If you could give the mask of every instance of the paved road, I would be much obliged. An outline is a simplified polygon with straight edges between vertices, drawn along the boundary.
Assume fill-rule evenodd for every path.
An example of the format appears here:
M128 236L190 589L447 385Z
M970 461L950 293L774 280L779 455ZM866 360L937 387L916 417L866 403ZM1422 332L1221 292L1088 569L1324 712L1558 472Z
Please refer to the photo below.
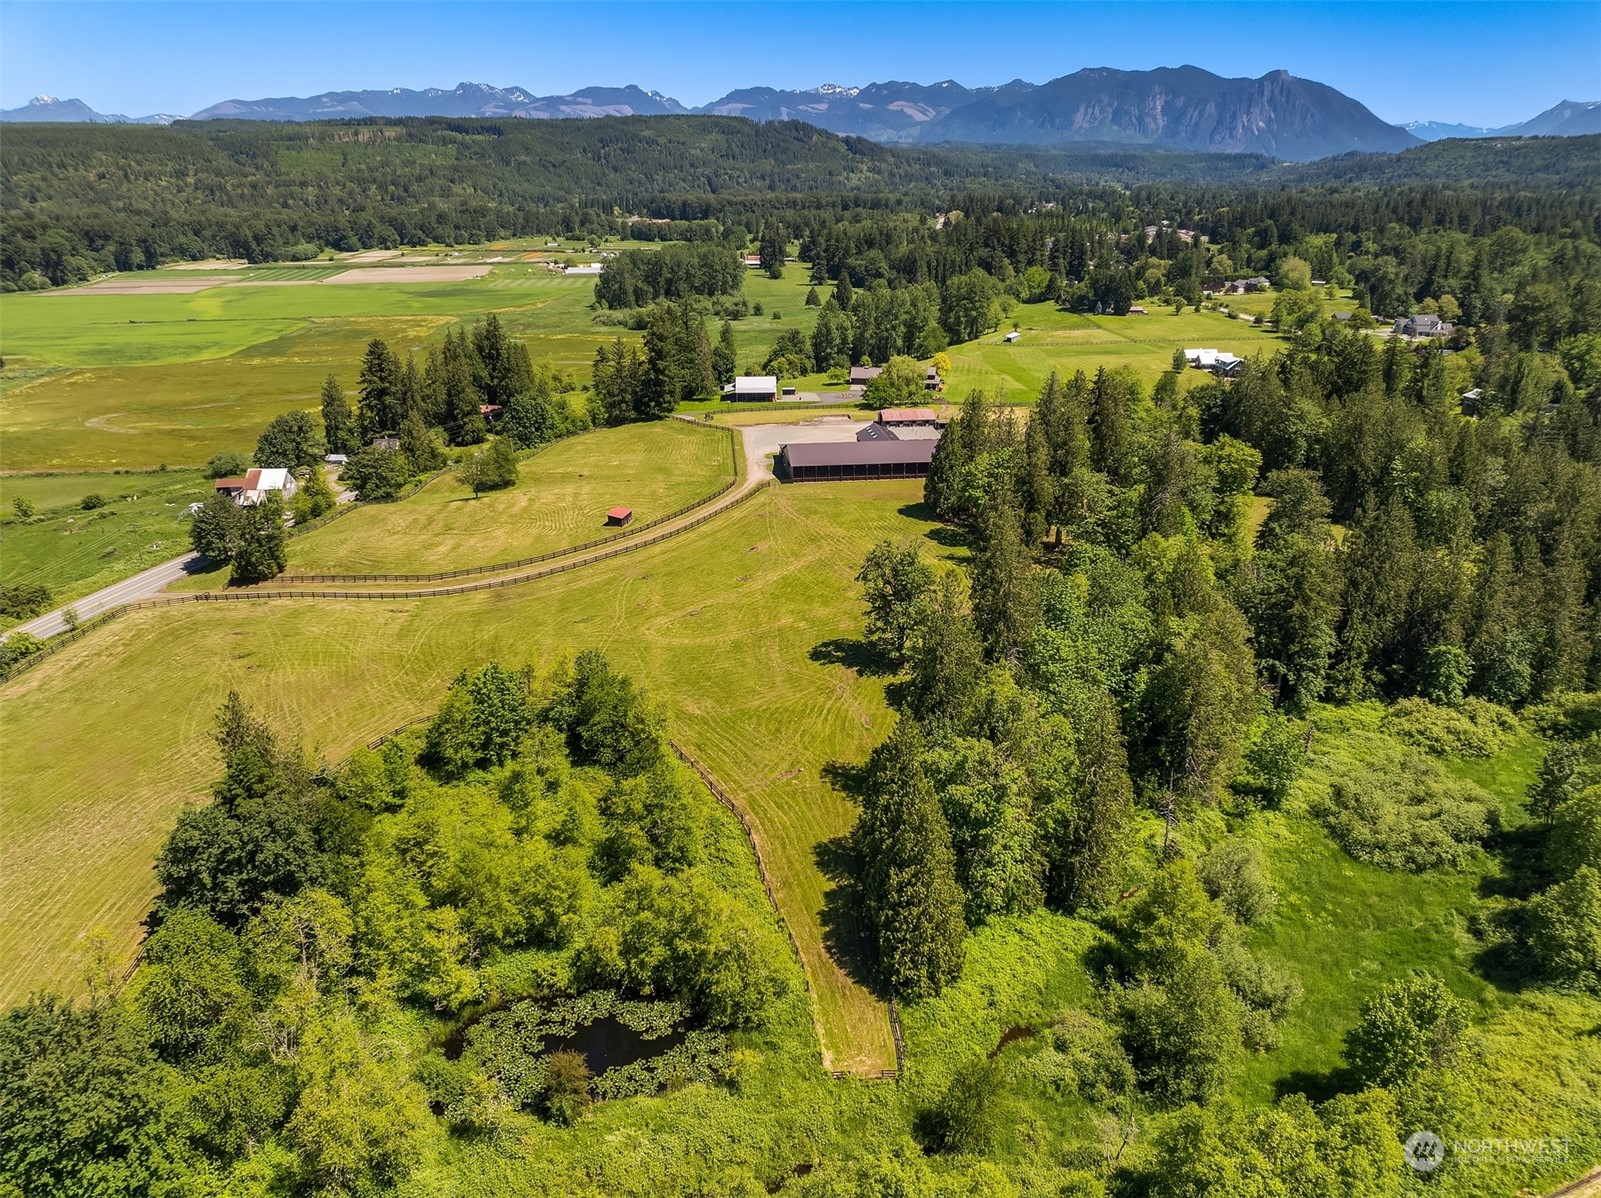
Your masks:
M200 555L190 553L152 568L22 624L15 629L41 637L50 637L67 629L62 614L70 606L82 621L111 609L160 594L168 585L186 576ZM823 419L815 422L740 426L747 468L742 484L709 510L721 510L747 491L772 477L769 458L785 443L851 441L861 424L843 419ZM689 523L706 514L707 509L697 509L667 528L674 529L681 523ZM338 495L341 502L353 497L348 491Z
M158 565L96 592L62 608L52 611L19 625L12 631L23 631L39 637L49 637L67 629L61 614L69 607L76 611L79 618L85 620L113 608L158 594L169 584L186 576L200 555L191 553Z

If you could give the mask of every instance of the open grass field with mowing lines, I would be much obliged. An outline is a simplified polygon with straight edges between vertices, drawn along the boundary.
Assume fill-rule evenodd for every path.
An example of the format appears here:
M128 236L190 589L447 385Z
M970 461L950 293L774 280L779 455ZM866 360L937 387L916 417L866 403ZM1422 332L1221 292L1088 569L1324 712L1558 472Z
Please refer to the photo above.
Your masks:
M370 338L383 337L400 353L419 351L450 328L494 311L512 336L526 344L535 362L586 380L597 347L614 339L638 340L640 333L593 319L594 277L552 275L540 262L495 263L488 278L451 283L408 282L405 266L383 267L396 281L355 286L233 286L242 279L324 278L335 269L318 263L215 273L219 285L191 294L109 295L64 291L0 296L0 396L0 469L11 471L199 465L221 449L249 450L261 428L282 411L315 406L322 382L331 372L351 394L356 390L362 352ZM735 322L741 366L756 367L786 328L811 329L818 309L804 307L805 269L791 265L783 281L747 274L746 297L763 303L766 314ZM194 282L196 273L173 270L153 274ZM149 271L118 278L151 279Z
M449 474L399 503L370 505L290 541L289 573L427 573L515 560L593 540L619 530L605 526L605 511L618 504L634 510L636 527L710 496L734 478L732 439L725 433L673 420L594 431L557 443L521 463L521 481L511 489L475 496Z
M685 536L585 569L509 589L442 599L208 605L132 613L59 653L5 686L8 788L0 800L6 889L0 901L0 1000L15 1001L33 987L75 982L74 948L86 931L103 926L131 953L155 887L150 863L184 804L204 800L218 764L208 738L214 709L235 688L270 720L328 759L435 706L459 669L492 658L544 667L581 648L600 647L665 703L672 735L711 769L751 815L781 910L800 944L825 1053L835 1068L874 1070L894 1064L885 1008L854 976L861 967L831 947L852 942L855 915L834 894L839 842L855 821L855 805L830 781L830 762L860 763L891 725L882 678L861 676L846 665L863 619L853 573L870 545L881 538L918 539L939 555L915 480L773 489Z
M973 387L999 393L1012 402L1032 400L1053 369L1066 376L1081 369L1091 376L1099 366L1133 368L1148 389L1171 366L1174 349L1208 347L1248 357L1258 353L1270 354L1283 344L1276 335L1212 311L1195 312L1192 308L1175 317L1171 309L1152 307L1148 315L1119 317L1082 315L1057 310L1052 304L1019 305L1000 329L948 350L953 367L946 394L957 400ZM1015 320L1020 325L1021 338L1008 345L1001 338ZM1190 385L1209 378L1200 371L1189 371L1181 378Z
M596 347L617 337L635 341L641 334L595 318L592 277L559 275L523 256L541 250L542 242L407 253L407 261L466 264L500 258L487 278L454 282L417 282L402 264L324 260L231 270L138 272L110 279L217 283L191 294L96 294L85 289L0 296L0 396L0 470L143 468L200 464L221 449L248 449L262 426L281 412L314 405L323 379L331 373L354 392L363 347L373 337L383 337L402 352L417 351L452 327L493 311L538 362L586 381ZM978 386L1020 401L1032 398L1050 372L1130 364L1148 385L1169 365L1174 347L1204 345L1246 355L1273 348L1275 336L1217 313L1156 309L1144 317L1081 317L1040 304L1017 306L999 330L950 351L953 367L947 394L956 400ZM819 309L805 307L809 268L792 263L778 281L752 269L744 275L744 296L764 310L735 323L739 369L754 372L784 330L811 330ZM386 281L359 286L238 286L240 282L319 280L353 266L380 271ZM822 373L784 381L803 390L820 390L837 381ZM1014 320L1022 326L1022 341L1006 346L999 338ZM1239 297L1238 303L1271 307L1272 295ZM580 252L565 260L591 260L595 255Z

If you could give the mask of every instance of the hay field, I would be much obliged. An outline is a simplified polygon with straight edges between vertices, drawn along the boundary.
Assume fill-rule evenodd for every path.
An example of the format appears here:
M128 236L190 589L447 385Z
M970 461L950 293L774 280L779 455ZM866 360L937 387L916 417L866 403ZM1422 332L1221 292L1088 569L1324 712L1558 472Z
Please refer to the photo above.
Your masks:
M586 380L597 347L619 337L635 342L641 334L593 318L594 277L552 275L542 262L494 261L522 256L501 246L406 256L430 264L347 266L327 260L227 271L208 277L174 269L114 276L102 283L56 292L0 295L0 395L0 470L96 470L201 464L221 449L250 450L262 426L284 411L315 406L323 379L331 373L353 394L366 342L380 336L402 353L418 351L453 327L494 311L512 336L526 344L534 361ZM763 302L766 314L735 323L740 363L755 368L786 328L811 329L818 309L804 307L806 269L793 265L777 282L748 272L746 296ZM352 282L356 286L299 286L296 282ZM438 273L482 276L424 282Z
M920 505L920 483L897 481L772 489L694 532L626 556L517 588L430 600L202 605L133 613L66 649L4 687L5 787L0 871L9 882L0 901L0 1001L14 1001L35 986L73 984L75 947L88 930L106 926L129 952L155 889L150 863L184 804L204 800L218 764L208 738L213 711L234 688L271 720L329 758L434 707L458 669L490 658L543 665L591 645L605 651L667 705L672 734L716 774L752 815L782 910L802 949L825 1053L836 1068L878 1069L894 1061L884 1008L826 945L850 941L852 915L833 894L831 847L854 823L854 807L825 774L830 762L859 763L889 729L882 678L860 677L843 663L863 619L853 573L868 547L882 537L925 539L933 527Z
M586 542L618 530L605 527L605 511L616 504L632 508L636 526L674 512L716 492L735 477L731 441L727 434L674 420L595 431L562 441L523 461L518 485L478 497L448 474L400 503L370 505L290 541L289 573L429 573L515 560Z
M1155 306L1144 316L1094 316L1060 312L1051 304L1019 305L997 331L948 350L953 365L946 394L955 401L974 388L981 388L1014 402L1033 399L1053 369L1067 376L1081 369L1092 376L1098 367L1131 366L1148 389L1171 364L1174 349L1208 347L1245 356L1274 353L1282 343L1276 335L1215 312L1187 309L1181 316ZM1014 320L1020 324L1021 339L1008 345L1002 339ZM1208 378L1197 370L1182 376L1187 383Z

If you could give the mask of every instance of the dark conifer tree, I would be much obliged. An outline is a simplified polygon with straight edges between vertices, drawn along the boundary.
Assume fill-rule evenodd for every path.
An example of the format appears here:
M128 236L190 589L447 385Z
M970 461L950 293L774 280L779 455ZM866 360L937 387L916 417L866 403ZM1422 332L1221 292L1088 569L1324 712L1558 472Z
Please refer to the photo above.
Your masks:
M374 339L368 345L360 372L360 399L358 407L358 423L361 439L365 442L377 436L394 431L398 428L401 414L398 407L401 371L398 360L387 344L380 339Z
M354 415L342 389L334 376L330 374L323 384L321 396L321 409L326 447L330 454L351 454L360 446Z
M950 830L920 762L921 737L913 721L902 718L889 740L876 750L870 762L860 818L853 837L861 869L867 912L874 928L880 973L886 985L895 993L913 999L936 995L960 976L965 954L963 896L956 879Z
M979 547L974 555L971 570L973 619L989 659L994 662L1013 662L1035 628L1040 616L1039 589L1029 545L1024 540L1021 514L1007 502L993 504L982 518Z
M1048 866L1048 889L1053 901L1068 910L1094 908L1112 900L1121 872L1125 840L1133 809L1133 791L1125 748L1112 699L1102 692L1076 732L1077 763L1069 790L1047 801L1042 812L1043 838Z

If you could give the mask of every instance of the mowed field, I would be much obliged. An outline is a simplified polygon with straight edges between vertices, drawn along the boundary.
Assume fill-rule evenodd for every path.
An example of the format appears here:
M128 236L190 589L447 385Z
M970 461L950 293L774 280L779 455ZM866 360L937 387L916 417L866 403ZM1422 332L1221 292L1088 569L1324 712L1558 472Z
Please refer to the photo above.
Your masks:
M0 298L0 469L9 471L197 466L222 449L248 451L267 421L286 410L315 407L322 382L331 373L353 394L366 342L381 336L401 352L419 352L454 326L493 311L536 361L586 383L596 347L616 337L640 338L593 308L594 277L552 274L544 260L583 262L596 256L579 251L558 259L537 242L448 251L433 249L380 258L232 269L212 265L119 275L83 287ZM1031 398L1050 373L1129 364L1149 384L1169 364L1174 348L1200 345L1246 354L1273 348L1273 336L1217 313L1155 309L1146 317L1086 317L1039 304L1018 306L998 330L950 351L953 367L947 394L957 398L979 386L1018 401ZM735 323L738 367L754 372L784 330L811 331L819 309L804 306L809 268L792 263L778 281L752 269L744 277L744 295L764 310ZM810 391L838 382L823 373L785 382ZM1000 336L1016 320L1022 327L1022 341L1006 346ZM484 277L442 281L437 272L488 271ZM340 285L356 269L367 282ZM609 250L641 247L612 242Z
M0 900L0 1001L13 1002L37 986L72 986L83 934L102 926L130 953L154 892L152 860L184 805L204 801L219 764L209 738L214 711L233 688L277 726L328 759L435 706L460 668L492 658L542 667L584 647L601 648L666 704L672 735L711 769L751 814L780 906L804 956L826 1059L833 1068L874 1070L894 1064L885 1008L852 975L859 967L824 946L852 940L854 912L832 892L839 842L855 821L854 804L829 780L831 763L859 764L890 727L881 678L861 677L844 663L863 620L854 572L869 546L880 538L918 539L938 555L915 480L773 488L699 529L651 548L520 587L440 599L204 605L135 612L90 635L4 686L3 896Z
M1031 401L1053 370L1067 376L1081 369L1091 376L1099 366L1132 368L1148 390L1161 373L1169 369L1176 348L1211 348L1244 356L1274 352L1282 342L1273 334L1213 311L1195 312L1192 308L1175 317L1170 308L1151 307L1149 314L1122 317L1081 315L1057 310L1051 303L1019 305L1000 329L948 350L953 366L946 393L955 400L979 387L1012 402ZM1009 345L1002 340L1014 320L1020 325L1020 340ZM1190 385L1210 378L1200 371L1187 371L1182 380Z
M551 274L543 262L522 261L518 247L489 247L457 257L484 263L488 276L451 282L417 280L423 270L395 264L360 268L375 282L332 286L326 263L210 273L174 269L115 276L138 286L129 294L107 294L88 287L0 297L0 468L9 471L197 466L222 449L249 451L266 422L286 410L315 407L323 380L332 373L352 396L357 388L361 356L368 341L381 336L401 353L418 352L455 326L494 312L537 362L586 381L596 348L616 337L637 341L639 333L594 319L594 277ZM765 313L736 323L740 363L758 364L786 328L811 329L817 310L804 307L805 269L792 266L783 281L748 274L747 297L763 302ZM177 294L149 290L168 284L204 289Z
M675 512L717 492L734 478L733 440L726 432L672 420L598 430L562 441L522 461L517 486L476 497L452 475L443 476L400 503L368 505L290 541L289 573L430 573L520 559L590 541L619 530L605 526L605 511L619 505L633 509L636 526Z

